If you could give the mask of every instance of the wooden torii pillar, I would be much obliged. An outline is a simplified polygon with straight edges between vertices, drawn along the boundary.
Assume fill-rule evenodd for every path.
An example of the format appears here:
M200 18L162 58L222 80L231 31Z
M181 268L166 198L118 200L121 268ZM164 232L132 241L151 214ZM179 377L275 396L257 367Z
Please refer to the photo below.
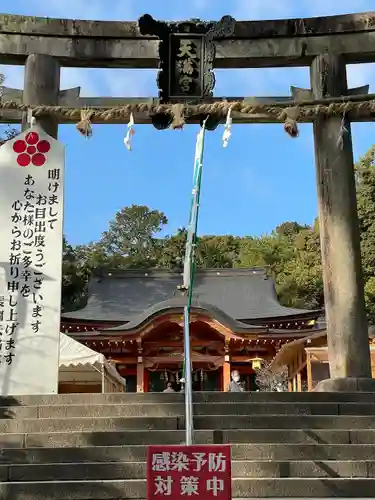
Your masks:
M31 54L26 58L23 97L23 103L31 105L58 105L59 101L60 83L60 65L57 59L51 56L43 54ZM58 120L52 115L38 117L38 124L51 136L57 139L58 133ZM29 125L27 122L27 113L24 113L22 120L22 130L27 129Z
M361 264L360 239L357 210L354 168L350 122L347 118L342 116L332 117L319 116L314 122L314 133L320 232L323 272L330 374L331 378L318 383L316 391L375 391L375 382L372 378L367 323L364 301L364 287ZM347 95L346 63L340 55L325 52L314 59L311 66L311 82L313 94L316 99Z

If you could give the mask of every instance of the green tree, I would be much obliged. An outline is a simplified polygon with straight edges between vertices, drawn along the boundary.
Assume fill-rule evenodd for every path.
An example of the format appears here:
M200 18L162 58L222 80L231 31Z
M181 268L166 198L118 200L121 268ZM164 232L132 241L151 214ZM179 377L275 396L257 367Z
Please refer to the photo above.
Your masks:
M169 221L163 212L156 210L151 210L146 206L133 205L123 208L117 212L114 219L110 221L108 230L104 232L99 242L97 249L102 250L106 259L110 262L114 260L125 267L155 267L157 264L157 253L159 244L155 237Z
M276 276L277 287L280 299L283 304L288 306L312 309L324 307L324 299L321 258L319 233L313 228L303 229L293 238L294 254L289 260L285 261L282 268Z
M268 267L275 276L282 270L286 262L292 258L295 252L293 242L288 238L283 235L280 235L275 232L273 234L260 237L249 237L241 238L239 242L239 250L237 267Z
M359 224L361 235L361 248L363 271L365 283L365 299L368 316L371 323L375 324L375 167L375 145L367 153L360 158L356 165L357 195L357 200Z
M162 239L157 240L154 246L157 257L157 267L168 269L181 269L183 265L184 260L187 235L187 230L184 228L179 228L175 235L169 235Z
M124 268L155 267L157 260L157 255L155 251L157 244L154 234L160 231L163 225L167 223L167 219L164 214L156 210L151 210L145 206L134 205L121 209L115 216L114 220L110 221L108 230L104 232L100 241L72 247L64 237L63 244L63 269L62 292L62 311L74 310L83 306L87 296L87 285L90 274L97 267Z
M239 243L237 239L230 235L220 236L213 236L208 235L206 236L198 237L196 255L197 268L229 268L234 267L235 262L237 261L239 249Z
M294 222L285 222L276 227L276 231L275 229L276 234L287 238L288 239L293 241L296 236L303 230L308 228L309 227L305 225L301 225L297 222L293 221Z
M87 296L87 284L90 273L85 260L80 259L75 250L71 245L69 245L65 237L63 237L62 275L62 311L65 312L75 310L81 308L85 303Z
M276 282L278 295L281 303L287 306L303 308L321 308L324 302L319 235L317 230L295 222L285 222L279 226L269 235L265 235L258 238L248 237L240 239L240 250L236 266L243 267L253 267L257 266L268 267Z
M17 135L19 132L18 130L14 128L9 125L3 126L0 125L0 146ZM2 87L4 83L5 79L4 75L0 72L0 97L1 99L2 91Z

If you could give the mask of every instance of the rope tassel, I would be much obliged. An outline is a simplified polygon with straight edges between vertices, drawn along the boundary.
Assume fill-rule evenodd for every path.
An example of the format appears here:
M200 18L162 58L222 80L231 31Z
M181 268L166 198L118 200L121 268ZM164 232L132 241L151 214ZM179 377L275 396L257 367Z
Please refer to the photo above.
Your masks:
M344 125L346 125L346 116L344 112L340 126L340 130L336 145L338 149L343 150L344 146L344 137L349 133L348 128Z
M90 138L91 137L93 132L91 120L94 115L94 111L88 109L85 109L81 110L81 119L76 125L77 130L84 136L88 138Z
M184 126L186 122L185 121L185 117L184 112L185 106L182 104L173 104L171 108L171 109L170 113L173 119L173 120L170 126L171 129L183 129Z
M292 108L287 108L285 109L285 113L286 117L285 118L284 129L286 133L288 133L289 136L293 138L297 138L299 136L299 132L298 125L297 121L299 117L299 108L297 107L290 107Z

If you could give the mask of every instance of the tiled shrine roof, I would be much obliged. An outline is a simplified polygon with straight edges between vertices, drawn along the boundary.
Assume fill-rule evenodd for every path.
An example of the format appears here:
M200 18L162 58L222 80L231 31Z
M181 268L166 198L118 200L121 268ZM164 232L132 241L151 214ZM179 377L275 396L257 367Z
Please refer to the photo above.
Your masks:
M186 297L183 297L177 287L182 284L182 272L158 270L101 270L92 277L89 284L89 298L86 306L81 310L63 314L62 319L85 321L109 321L127 323L121 329L135 328L152 316L164 311L174 311L183 307L186 303ZM321 311L314 311L284 307L278 302L273 279L267 276L265 268L247 268L245 269L219 269L199 270L195 275L193 304L194 308L203 310L237 330L251 330L251 325L260 325L263 321L273 320L280 321L302 319L320 316Z

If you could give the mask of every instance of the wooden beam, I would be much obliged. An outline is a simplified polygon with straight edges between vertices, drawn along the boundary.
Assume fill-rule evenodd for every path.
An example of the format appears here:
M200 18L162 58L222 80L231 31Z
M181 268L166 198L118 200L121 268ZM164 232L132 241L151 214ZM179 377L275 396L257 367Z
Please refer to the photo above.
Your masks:
M145 369L142 356L138 358L138 359L136 371L137 381L136 380L137 386L137 392L143 393L144 392L144 371Z
M106 353L116 364L135 365L137 364L137 358L135 355L134 357L124 356L119 355L116 353L110 353L109 351L105 351Z
M215 68L229 69L240 68L296 67L309 66L314 58L326 50L330 52L341 52L347 63L351 64L358 63L370 63L375 61L375 32L363 32L365 33L318 36L307 37L303 36L291 38L276 38L249 40L225 40L216 44L216 58L214 64Z
M340 50L348 63L370 63L375 61L375 32L315 37L302 37L280 39L276 38L249 40L225 40L216 42L216 58L214 62L214 67L219 69L309 66L314 58L326 49L333 52ZM60 64L65 67L93 68L156 69L158 65L158 42L154 40L100 39L87 39L83 44L78 44L76 40L69 38L30 37L26 35L1 35L0 40L0 64L11 64L20 65L24 64L29 51L48 53L59 59Z
M302 381L301 372L298 372L296 376L297 380L297 392L302 392Z
M154 341L147 341L147 340L143 342L144 348L153 348L176 347L183 347L183 341L165 341L161 340L156 342ZM195 347L208 347L219 346L223 347L224 344L223 341L217 341L213 340L209 341L199 340L191 340L191 345Z
M61 90L59 91L58 100L58 105L63 106L71 106L73 102L76 103L80 96L81 87L75 87L69 89ZM21 103L23 102L23 90L19 89L16 89L4 86L0 86L1 91L1 101L13 101Z
M254 38L285 37L319 35L373 31L375 27L375 11L368 12L330 16L273 20L249 21L236 21L233 38ZM45 35L50 37L69 36L76 38L132 38L146 39L151 37L141 35L139 30L137 21L99 21L68 19L61 19L18 15L0 14L0 33L17 34L22 33L35 36Z
M291 376L291 377L295 377L296 376L305 368L306 364L306 360L304 361L303 361L299 364L297 363L293 365L293 370Z
M312 89L307 89L291 86L290 88L292 97L295 102L314 100L314 94ZM348 89L346 93L347 96L364 95L369 94L370 85L364 85L364 86L353 88Z
M0 64L11 64L20 65L24 64L29 52L47 54L57 58L62 66L69 67L94 68L101 68L156 69L158 65L158 40L110 39L105 38L101 39L93 38L81 39L66 37L31 36L20 34L0 35Z
M249 354L247 355L238 355L240 356L235 355L231 355L230 359L231 359L232 362L243 363L249 363L253 360L255 356L250 356ZM257 352L265 354L269 352L268 349L264 348L251 348L247 349L248 353L252 352L257 353Z
M297 390L298 392L302 392L302 379L301 372L303 368L306 363L303 363L303 351L301 351L298 355L297 362L298 364L296 376L297 378Z
M215 68L232 68L309 65L314 57L326 50L343 54L348 62L370 62L375 60L375 12L316 18L261 21L236 21L234 33L229 39L216 41L216 55ZM158 68L158 41L154 37L141 35L136 22L91 21L0 15L0 63L15 64L23 64L29 53L43 53L57 57L63 66L88 67Z
M307 358L306 356L307 377L307 382L308 392L311 392L313 388L312 370L311 357L310 353L308 351L306 354Z

